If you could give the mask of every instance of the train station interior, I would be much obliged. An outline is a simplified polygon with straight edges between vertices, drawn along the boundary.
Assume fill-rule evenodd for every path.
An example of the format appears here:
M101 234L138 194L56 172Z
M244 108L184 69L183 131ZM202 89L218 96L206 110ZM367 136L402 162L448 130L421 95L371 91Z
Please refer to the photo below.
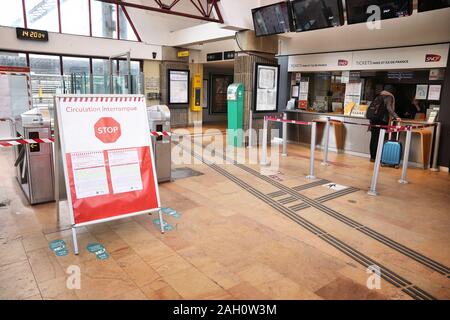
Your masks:
M446 300L450 299L450 0L3 0L0 12L0 300Z

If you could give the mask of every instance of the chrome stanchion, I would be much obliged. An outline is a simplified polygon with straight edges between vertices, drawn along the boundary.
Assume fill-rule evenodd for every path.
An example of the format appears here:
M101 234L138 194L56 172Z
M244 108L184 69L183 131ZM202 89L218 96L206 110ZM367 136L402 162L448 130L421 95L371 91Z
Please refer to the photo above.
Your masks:
M407 174L407 170L409 158L411 139L412 133L412 129L408 128L406 132L406 138L404 154L403 161L401 178L397 181L402 184L407 184L408 182L406 179Z
M253 116L253 112L251 109L249 112L249 126L248 131L249 133L248 148L252 148L253 146L253 132L252 128Z
M382 152L383 148L386 131L386 129L381 129L380 132L378 144L376 157L375 161L373 174L370 188L368 192L368 195L374 196L378 196L377 195L376 189L379 172L381 161Z
M316 128L317 124L316 122L312 122L311 125L311 136L310 155L310 171L308 176L306 176L306 179L315 179L314 172L314 158L316 142Z
M330 117L327 117L327 119L325 127L325 137L324 152L324 156L323 160L321 164L325 166L327 166L329 165L328 160L329 137L330 131Z
M434 149L432 166L431 171L438 172L439 170L438 160L439 148L440 139L441 129L441 124L439 121L437 124L436 122L435 134L435 138Z
M287 156L287 124L288 123L284 122L282 124L283 137L282 152L282 156ZM283 114L283 120L287 120L287 114L285 111Z
M268 121L266 117L264 117L262 137L262 150L261 161L261 165L267 165L267 145L268 125Z

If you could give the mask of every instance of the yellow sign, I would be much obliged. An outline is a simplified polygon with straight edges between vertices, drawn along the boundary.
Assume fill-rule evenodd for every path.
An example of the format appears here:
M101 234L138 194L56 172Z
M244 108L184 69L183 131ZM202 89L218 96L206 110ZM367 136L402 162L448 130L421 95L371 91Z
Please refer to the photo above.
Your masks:
M181 58L182 57L189 57L189 51L187 50L183 51L179 51L177 54L177 57Z

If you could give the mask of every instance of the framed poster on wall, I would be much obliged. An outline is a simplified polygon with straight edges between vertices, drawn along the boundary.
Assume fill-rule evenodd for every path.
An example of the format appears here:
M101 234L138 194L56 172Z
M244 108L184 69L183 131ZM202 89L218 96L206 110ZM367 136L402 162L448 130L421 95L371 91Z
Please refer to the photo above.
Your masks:
M254 108L253 108L255 112L273 112L277 111L278 97L279 70L279 66L275 65L257 63L255 64L254 91Z
M189 81L190 77L189 74L189 70L182 70L168 69L168 104L189 104Z
M229 85L233 83L233 79L234 79L233 75L216 74L212 74L211 77L210 113L210 114L219 113L227 113L227 90Z

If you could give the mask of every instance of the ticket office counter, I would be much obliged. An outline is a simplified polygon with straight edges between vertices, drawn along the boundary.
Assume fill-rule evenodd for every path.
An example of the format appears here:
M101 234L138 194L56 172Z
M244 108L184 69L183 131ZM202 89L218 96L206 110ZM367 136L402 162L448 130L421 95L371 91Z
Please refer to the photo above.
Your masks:
M332 123L330 127L329 148L330 151L346 153L363 157L370 158L370 140L371 134L367 126L363 125L347 124L342 122L350 122L364 124L369 124L368 120L364 118L342 115L344 114L311 112L300 110L285 110L288 120L309 121L318 121L317 129L316 144L319 149L323 148L325 140L324 132L325 122L329 116ZM425 134L420 134L418 130L412 132L411 147L409 161L411 165L426 168L430 167L431 159L432 143L434 140L434 127L420 129L426 131ZM287 134L288 141L292 143L309 144L311 135L310 126L295 125L288 125ZM405 147L405 142L406 132L400 133L400 140ZM409 124L406 120L404 124Z

